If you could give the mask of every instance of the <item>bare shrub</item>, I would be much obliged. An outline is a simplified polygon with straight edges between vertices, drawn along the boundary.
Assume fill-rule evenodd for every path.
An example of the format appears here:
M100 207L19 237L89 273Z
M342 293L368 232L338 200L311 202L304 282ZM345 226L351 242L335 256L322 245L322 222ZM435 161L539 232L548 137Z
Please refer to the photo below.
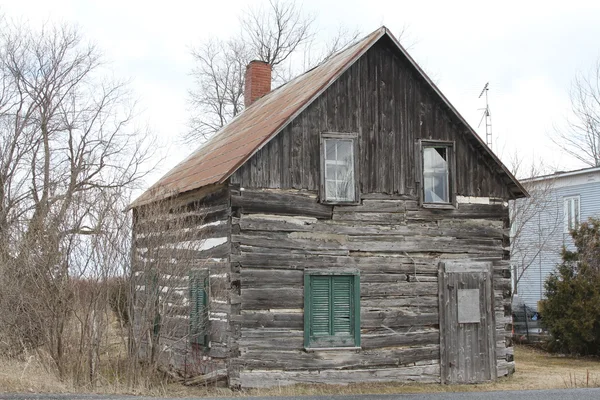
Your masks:
M129 272L130 217L122 212L127 205L130 191L144 175L141 167L151 155L147 133L135 129L132 105L126 83L109 79L98 48L83 39L77 30L69 26L44 26L38 29L22 24L2 22L0 29L0 202L0 313L0 340L4 354L15 356L32 353L48 355L51 363L45 366L63 381L73 380L77 384L96 385L101 343L111 322L108 304L108 285L111 280ZM49 358L39 357L44 362Z

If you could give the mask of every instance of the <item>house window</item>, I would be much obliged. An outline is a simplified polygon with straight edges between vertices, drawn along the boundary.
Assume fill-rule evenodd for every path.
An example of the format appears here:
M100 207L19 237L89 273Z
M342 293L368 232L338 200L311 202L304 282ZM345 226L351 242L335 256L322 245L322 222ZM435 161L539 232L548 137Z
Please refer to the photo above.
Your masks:
M322 136L321 146L322 160L321 164L322 198L324 202L333 203L354 203L358 201L358 190L356 178L356 163L355 150L356 134L324 133Z
M423 203L436 204L450 204L453 200L451 194L452 176L451 178L452 169L451 160L452 146L447 144L424 144L422 148L422 154L423 168L422 172L423 182Z
M305 276L305 289L304 330L305 348L360 347L360 289L358 272L339 274L327 274L327 272L307 272Z
M190 323L190 344L197 345L206 346L208 342L208 270L191 270L189 278L189 287L190 311L189 315Z
M569 233L570 231L578 228L580 223L580 196L572 196L564 198L564 232Z

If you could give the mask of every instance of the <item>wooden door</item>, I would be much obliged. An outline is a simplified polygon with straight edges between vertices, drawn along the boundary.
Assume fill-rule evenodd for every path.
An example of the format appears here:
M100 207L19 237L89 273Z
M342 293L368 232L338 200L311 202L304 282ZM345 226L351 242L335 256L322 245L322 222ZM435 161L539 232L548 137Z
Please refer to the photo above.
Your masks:
M486 381L496 378L495 344L495 328L493 282L493 269L490 262L457 261L451 261L439 264L440 337L441 379L442 383L473 383Z

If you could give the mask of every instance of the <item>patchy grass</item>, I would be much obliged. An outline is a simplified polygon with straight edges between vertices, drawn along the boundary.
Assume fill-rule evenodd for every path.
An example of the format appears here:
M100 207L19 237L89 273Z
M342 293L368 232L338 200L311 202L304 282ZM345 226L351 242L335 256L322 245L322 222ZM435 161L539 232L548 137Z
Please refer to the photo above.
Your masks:
M115 383L98 387L95 392L104 393L125 393L129 394L182 397L224 396L239 397L256 395L273 396L325 395L338 394L381 394L404 393L448 392L549 389L584 387L600 387L600 358L580 358L555 355L523 345L515 347L515 357L518 371L510 377L502 378L494 382L474 385L447 385L408 383L354 384L342 386L328 385L299 385L288 387L233 392L226 388L210 387L187 387L177 384L142 385L135 389L127 389L122 385ZM53 372L46 370L36 356L20 360L0 360L0 388L5 391L20 392L82 392L81 388L76 389L71 383L58 383Z

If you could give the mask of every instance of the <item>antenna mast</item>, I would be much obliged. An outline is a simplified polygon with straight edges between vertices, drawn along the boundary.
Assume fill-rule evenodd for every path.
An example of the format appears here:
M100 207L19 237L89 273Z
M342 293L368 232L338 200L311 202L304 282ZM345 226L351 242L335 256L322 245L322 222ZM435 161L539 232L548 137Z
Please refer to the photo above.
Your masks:
M485 94L485 101L486 103L485 108L479 110L483 110L483 114L478 127L478 129L485 118L486 138L486 143L489 148L492 149L492 143L493 145L492 136L492 123L490 110L489 105L488 96L489 86L489 82L487 82L481 92L478 98L480 98Z

